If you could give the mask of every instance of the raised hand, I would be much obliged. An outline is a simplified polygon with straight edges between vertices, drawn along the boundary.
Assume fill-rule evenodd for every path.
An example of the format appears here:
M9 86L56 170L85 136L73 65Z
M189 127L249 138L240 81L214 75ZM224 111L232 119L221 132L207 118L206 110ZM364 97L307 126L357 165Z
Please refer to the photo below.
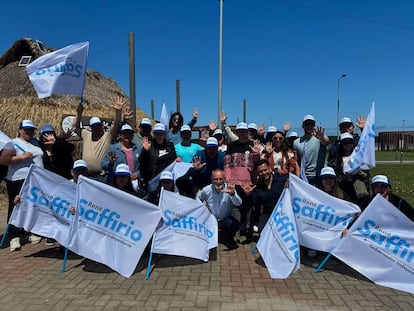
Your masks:
M269 154L273 153L273 152L275 149L272 144L272 142L267 142L265 146L265 152Z
M217 126L213 120L210 120L209 123L209 130L211 131L215 131L217 128Z
M262 123L258 128L257 130L257 134L260 136L263 136L265 132L266 126L266 125Z
M120 96L117 96L112 98L113 102L114 100L114 104L110 106L116 110L122 110L123 106L127 101L128 100Z
M362 131L366 124L366 120L367 121L365 116L361 115L359 116L358 116L356 121L358 122L356 124L358 128Z
M202 169L206 164L207 163L201 163L201 157L199 156L194 156L193 161L193 165L194 169L198 171Z
M283 129L286 134L291 128L291 126L290 122L285 122L284 126L283 124Z
M251 184L250 181L247 181L243 183L242 182L241 187L246 195L249 196L253 191L256 187L256 186Z
M130 107L125 107L123 111L123 118L124 122L128 122L133 116L132 111Z
M45 133L43 136L45 146L46 145L53 145L56 141L56 139L54 135L49 133Z
M196 119L198 118L198 115L199 113L197 108L194 108L193 112L192 117Z
M151 142L146 135L145 137L143 137L142 143L142 147L143 147L145 151L149 151L151 147Z
M220 114L220 120L225 123L227 119L227 115L223 110Z
M118 157L116 153L112 151L109 151L108 156L108 160L109 158L110 165L113 165L117 159Z
M259 153L261 149L261 145L259 141L258 140L254 140L253 145L254 146L250 146L250 150L251 149L253 153Z
M233 181L229 181L228 183L227 181L227 186L226 188L221 190L221 192L231 194L229 195L234 195L235 193L235 183Z

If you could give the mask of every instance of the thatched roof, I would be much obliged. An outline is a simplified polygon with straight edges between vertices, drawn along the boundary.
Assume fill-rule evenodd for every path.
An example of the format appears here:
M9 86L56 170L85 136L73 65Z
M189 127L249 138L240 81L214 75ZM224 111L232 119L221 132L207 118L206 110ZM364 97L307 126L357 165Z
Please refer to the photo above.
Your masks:
M61 124L63 115L75 115L77 106L79 102L79 98L75 96L61 95L56 95L43 99L38 99L35 91L26 73L25 67L19 67L18 64L22 56L32 56L32 61L46 53L54 50L42 44L39 46L38 41L28 38L24 38L15 42L11 48L0 57L0 129L11 137L15 137L17 131L18 123L23 119L32 119L38 127L45 123L50 123L57 129L61 129ZM84 93L85 116L98 116L102 118L113 118L114 112L111 106L112 102L111 98L115 96L120 96L127 97L125 93L114 80L104 77L98 71L87 70L87 74ZM137 120L148 116L137 108Z

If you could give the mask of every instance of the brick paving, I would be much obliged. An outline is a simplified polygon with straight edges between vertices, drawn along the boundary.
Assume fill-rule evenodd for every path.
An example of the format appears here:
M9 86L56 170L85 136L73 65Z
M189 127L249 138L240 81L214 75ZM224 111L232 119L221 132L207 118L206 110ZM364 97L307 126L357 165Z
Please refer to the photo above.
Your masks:
M244 245L233 251L226 252L221 245L211 253L211 260L207 263L188 258L160 255L154 255L151 278L145 281L147 257L142 258L132 278L125 278L103 265L70 253L65 274L60 272L62 263L63 255L57 246L46 246L43 241L39 244L25 244L19 252L10 252L8 247L0 250L0 310L141 310L301 310L414 310L414 295L376 285L342 263L331 258L322 272L315 273L311 261L304 261L300 270L286 280L274 280L270 278L266 268L257 263L258 254L251 255L251 245ZM4 231L6 212L0 211L0 231ZM321 261L323 257L318 257L317 263Z

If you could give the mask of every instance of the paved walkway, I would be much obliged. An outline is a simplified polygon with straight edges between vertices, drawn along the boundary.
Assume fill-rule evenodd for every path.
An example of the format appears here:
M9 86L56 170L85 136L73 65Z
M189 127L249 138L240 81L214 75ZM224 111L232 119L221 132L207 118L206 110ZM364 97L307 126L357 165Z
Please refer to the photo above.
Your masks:
M26 244L19 252L10 252L8 247L0 250L0 310L89 310L247 310L414 310L414 295L373 284L355 271L334 259L330 260L323 271L316 274L309 259L303 262L300 270L287 280L272 280L265 268L255 262L258 256L250 254L252 245L242 246L232 252L225 252L222 245L211 253L211 260L207 263L192 259L172 256L155 256L153 270L149 280L145 280L147 257L142 258L132 278L125 278L103 265L80 257L74 254L69 255L66 273L60 273L63 255L57 246L46 246L43 241L39 244ZM0 231L4 232L6 213L0 211ZM314 262L321 262L321 257Z

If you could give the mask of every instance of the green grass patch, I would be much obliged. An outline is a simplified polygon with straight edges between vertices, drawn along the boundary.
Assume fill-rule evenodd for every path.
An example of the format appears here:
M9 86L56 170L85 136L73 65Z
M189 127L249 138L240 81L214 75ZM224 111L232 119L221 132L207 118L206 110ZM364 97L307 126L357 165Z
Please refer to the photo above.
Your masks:
M371 170L371 177L378 174L382 174L387 176L391 180L392 188L393 193L405 199L410 205L414 207L414 164L377 164L375 168Z
M401 157L401 152L399 151L376 151L376 160L379 161L400 161ZM412 151L404 151L402 154L403 161L405 160L409 161L413 161L414 159L414 152Z

